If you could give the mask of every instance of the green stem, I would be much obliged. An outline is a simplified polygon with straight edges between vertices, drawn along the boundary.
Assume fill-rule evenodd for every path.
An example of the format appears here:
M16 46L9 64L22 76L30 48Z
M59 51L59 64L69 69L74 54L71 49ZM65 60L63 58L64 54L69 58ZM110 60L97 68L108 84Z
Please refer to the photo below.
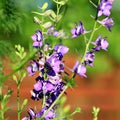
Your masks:
M5 107L1 102L1 111L0 112L1 112L0 116L1 114L1 119L4 120L5 119L4 116L4 111Z
M43 115L40 119L40 120L44 120L43 119L46 115L53 107L61 97L67 89L69 87L67 86L66 85L64 89L57 98L48 109Z
M0 85L0 95L1 99L0 97L1 101L1 111L0 109L1 115L0 113L2 120L4 120L4 113L3 111L4 107L3 100L2 96L3 98L2 88L3 90L2 85Z
M60 12L61 5L57 4L57 8L56 19L56 24L58 21L58 16ZM59 0L56 1L59 2Z
M17 103L18 115L18 120L20 120L21 109L20 108L20 81L17 86Z
M86 54L89 50L89 47L94 35L95 31L96 31L97 21L95 21L92 33L91 33L88 43L87 42L86 47L82 60L81 58L81 62L82 64L85 59Z
M44 93L43 98L42 109L44 107L46 98L45 99L45 95Z

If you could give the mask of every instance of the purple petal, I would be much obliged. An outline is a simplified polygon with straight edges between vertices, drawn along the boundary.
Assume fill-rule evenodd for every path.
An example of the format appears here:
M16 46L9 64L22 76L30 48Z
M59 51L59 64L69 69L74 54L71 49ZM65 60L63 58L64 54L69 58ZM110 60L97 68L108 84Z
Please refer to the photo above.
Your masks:
M109 44L106 39L102 39L101 42L101 47L103 50L107 50L107 48Z
M34 86L34 88L36 91L40 91L42 88L42 84L39 80Z
M60 45L56 45L54 48L54 50L58 53L62 53L62 55L66 54L69 50L69 48L65 46Z
M86 71L86 67L80 64L77 69L77 73L82 77L88 77L85 75Z

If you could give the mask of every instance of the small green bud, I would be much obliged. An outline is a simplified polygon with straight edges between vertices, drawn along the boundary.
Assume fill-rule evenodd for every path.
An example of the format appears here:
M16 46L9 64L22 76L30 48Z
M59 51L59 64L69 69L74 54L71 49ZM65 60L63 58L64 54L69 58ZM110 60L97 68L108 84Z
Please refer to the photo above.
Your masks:
M14 74L13 76L13 80L17 83L17 78Z
M27 104L28 103L28 99L24 99L24 100L21 107L21 112Z
M77 107L75 110L76 114L77 113L81 112L81 108Z
M63 108L64 113L65 113L69 112L70 108L70 105L68 105Z
M44 12L48 6L48 3L46 1L41 8Z
M64 96L60 99L60 104L63 105L66 101L67 98Z

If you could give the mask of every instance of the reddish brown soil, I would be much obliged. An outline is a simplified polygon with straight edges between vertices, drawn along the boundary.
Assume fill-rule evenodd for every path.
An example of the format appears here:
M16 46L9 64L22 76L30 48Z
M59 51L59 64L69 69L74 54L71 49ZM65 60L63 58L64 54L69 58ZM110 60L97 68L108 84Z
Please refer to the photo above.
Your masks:
M84 79L77 76L76 77L77 86L73 89L68 89L67 92L67 103L65 104L70 104L71 106L71 111L75 109L77 107L81 107L82 111L82 113L77 114L74 116L74 120L92 120L92 113L91 115L92 107L95 106L100 107L99 119L97 120L120 120L120 66L118 65L110 72L100 73L90 77L88 75L88 78ZM27 98L29 99L29 103L28 104L25 108L23 112L21 113L21 117L26 116L28 108L40 108L40 101L36 102L32 101L30 98L30 91L33 87L33 85L35 82L35 76L31 76L33 77L26 77L22 83L21 88L21 99ZM8 89L6 88L11 87L13 89L13 93L9 101L8 105L11 109L6 113L6 117L10 118L8 119L11 120L17 120L17 116L16 99L16 86L14 82L9 78L9 80L7 80L6 84L3 89ZM75 57L73 56L71 56L71 57L73 61L72 64L68 58L67 59L67 64L71 66L73 65L75 61ZM4 70L7 75L10 71L11 70L7 67L6 66Z

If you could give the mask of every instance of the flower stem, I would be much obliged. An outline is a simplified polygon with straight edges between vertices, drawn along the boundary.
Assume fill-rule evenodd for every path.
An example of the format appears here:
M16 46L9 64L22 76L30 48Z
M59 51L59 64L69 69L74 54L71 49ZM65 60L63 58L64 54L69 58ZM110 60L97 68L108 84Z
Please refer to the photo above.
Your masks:
M64 89L57 98L48 109L41 117L40 120L42 120L45 116L53 107L61 97L67 89L69 87L67 86L66 85Z
M45 94L44 93L43 98L42 109L44 107L46 98Z
M18 120L20 120L21 109L20 108L20 81L17 86L17 106L18 116Z
M94 35L95 31L96 31L97 21L95 21L93 28L93 30L87 43L86 46L84 54L81 60L81 63L83 63L85 59L86 54L89 50L89 47Z

